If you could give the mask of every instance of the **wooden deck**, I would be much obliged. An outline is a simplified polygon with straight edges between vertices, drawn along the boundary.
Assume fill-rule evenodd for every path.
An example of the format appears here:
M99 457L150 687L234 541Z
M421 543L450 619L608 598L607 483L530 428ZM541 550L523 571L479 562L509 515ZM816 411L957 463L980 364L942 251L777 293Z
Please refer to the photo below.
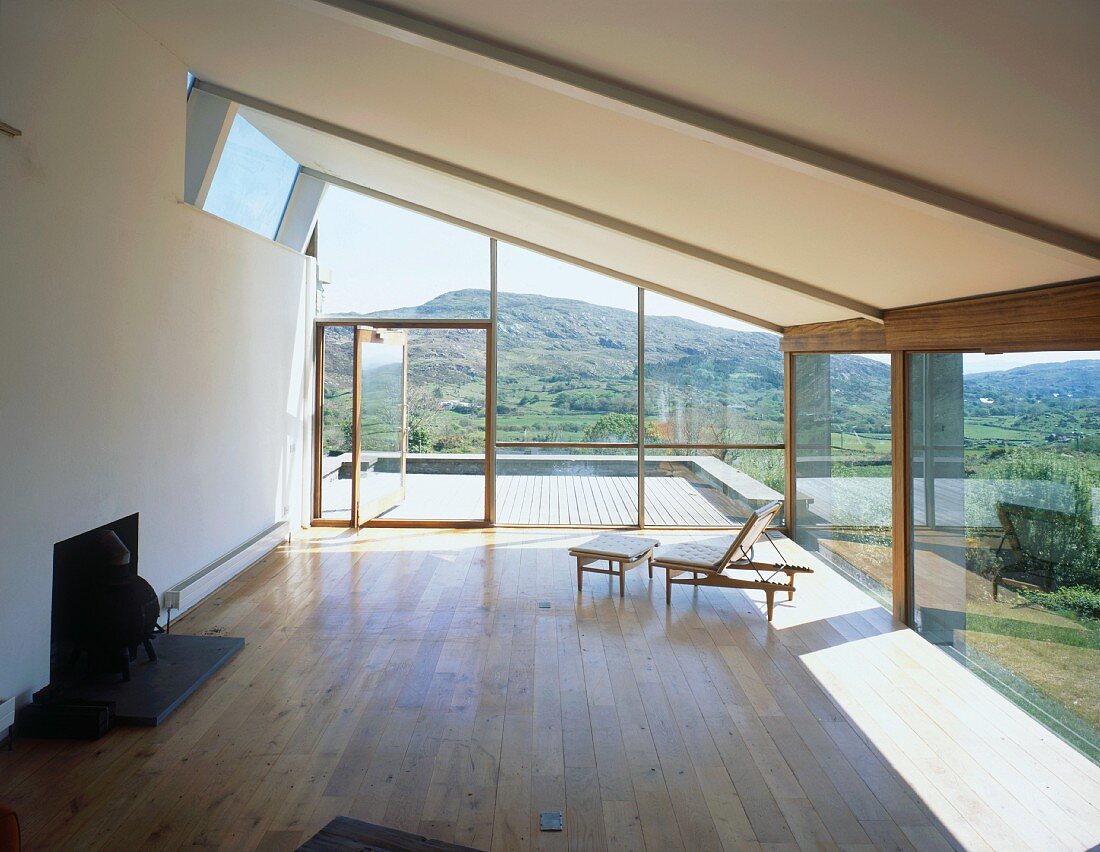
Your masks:
M523 525L588 526L635 526L637 522L638 491L637 477L577 475L501 475L497 477L498 523ZM647 476L647 524L655 526L726 527L743 519L747 512L717 490L701 487L685 478ZM484 478L470 475L432 474L408 474L405 501L382 516L387 519L465 520L481 517L483 512ZM343 480L327 488L328 517L347 517L350 510L350 481ZM396 473L363 478L379 493L399 482Z
M661 580L631 571L624 600L593 578L579 596L567 547L592 533L566 530L439 531L377 530L357 535L329 530L285 545L175 624L174 629L245 636L248 646L158 729L117 729L97 743L17 741L14 753L0 752L0 800L21 812L27 849L292 849L339 814L488 850L933 849L1084 849L1100 842L1100 770L926 641L892 623L887 613L826 567L802 580L794 602L780 602L771 626L763 619L761 594L678 587L666 609ZM538 811L563 810L565 832L538 833Z
M553 476L498 476L498 522L504 524L593 525L632 526L637 525L638 507L638 478L625 476L586 476L557 475ZM729 527L732 518L741 518L730 504L727 509L732 514L726 514L719 507L728 502L717 492L699 489L686 479L648 476L646 480L647 524L658 526L710 526Z

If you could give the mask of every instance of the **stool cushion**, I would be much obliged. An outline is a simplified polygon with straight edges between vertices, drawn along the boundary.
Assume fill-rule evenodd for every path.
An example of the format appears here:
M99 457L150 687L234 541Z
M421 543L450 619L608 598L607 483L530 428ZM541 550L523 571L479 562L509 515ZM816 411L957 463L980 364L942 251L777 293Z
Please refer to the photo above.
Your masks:
M627 561L634 561L641 558L660 544L658 540L630 535L616 534L609 534L600 535L582 545L570 548L569 553L575 556L592 556Z

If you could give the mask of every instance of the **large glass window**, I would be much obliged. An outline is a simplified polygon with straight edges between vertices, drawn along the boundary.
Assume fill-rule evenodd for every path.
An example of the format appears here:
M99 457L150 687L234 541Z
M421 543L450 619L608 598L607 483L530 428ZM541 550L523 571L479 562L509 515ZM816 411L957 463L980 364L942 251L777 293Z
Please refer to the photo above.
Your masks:
M269 238L275 238L298 171L298 164L242 116L236 115L204 205L204 210Z
M649 291L644 296L645 523L650 526L728 527L742 522L751 511L783 496L783 362L777 335L760 331L727 316Z
M646 446L645 451L645 521L648 526L728 527L741 524L752 511L783 497L784 470L783 450L733 449L702 449L689 447L657 448Z
M497 350L497 440L503 442L570 442L609 443L637 442L637 382L638 341L637 288L532 252L503 244L498 247Z
M490 311L490 239L479 234L340 187L329 186L318 209L318 260L322 273L321 312L328 314L417 319L488 319Z
M760 331L734 319L649 291L645 296L645 398L647 443L686 445L701 444L747 444L783 442L783 362L776 334Z
M409 328L405 330L408 342L406 493L399 505L381 515L384 520L477 520L485 517L485 460L486 442L485 419L486 331L482 329L439 329Z
M889 364L883 356L837 355L795 355L793 360L794 422L796 537L801 545L814 552L870 592L887 608L892 607L891 377Z
M915 625L925 637L958 655L1064 737L1094 757L1100 757L1100 362L1096 353L1035 353L1016 355L919 354L910 356L909 398Z
M398 466L403 497L373 516L385 520L437 520L481 517L471 510L489 491L482 472L488 436L496 462L495 519L504 524L731 527L740 523L754 509L784 496L783 364L777 337L720 314L649 292L644 297L636 286L507 243L496 246L494 435L485 436L485 329L445 329L441 325L490 317L492 240L350 191L329 188L319 218L317 245L326 288L322 314L353 315L408 332L408 433ZM348 452L331 437L342 402L324 397L325 459ZM391 462L380 448L363 447L380 483ZM425 496L446 494L448 512L413 498L420 475ZM645 412L640 411L641 357L644 361ZM644 477L651 485L639 482L639 452L645 452ZM462 334L479 338L471 348L457 345ZM644 420L644 450L639 447L639 419ZM639 492L646 501L645 518L640 518ZM343 466L328 460L338 479Z

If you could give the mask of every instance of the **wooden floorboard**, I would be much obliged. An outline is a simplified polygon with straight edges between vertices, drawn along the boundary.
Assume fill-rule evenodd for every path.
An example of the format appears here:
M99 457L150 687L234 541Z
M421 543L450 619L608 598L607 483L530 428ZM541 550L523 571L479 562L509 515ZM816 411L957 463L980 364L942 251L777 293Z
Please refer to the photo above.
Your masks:
M802 579L794 602L778 601L773 624L764 620L762 595L719 589L678 587L666 608L662 578L631 571L623 600L614 581L590 580L578 596L568 547L592 535L584 530L423 531L378 529L357 535L330 530L305 535L266 558L173 625L176 630L245 636L248 645L158 729L117 729L94 743L19 740L13 753L0 752L0 800L20 811L27 849L293 849L338 814L485 850L1082 849L1100 843L1100 770L939 650L895 623L865 595L805 553L818 572ZM501 506L610 523L631 509L636 479L515 477L501 491ZM698 507L685 482L650 480L651 511L671 522ZM540 834L536 820L543 809L565 813L565 832Z

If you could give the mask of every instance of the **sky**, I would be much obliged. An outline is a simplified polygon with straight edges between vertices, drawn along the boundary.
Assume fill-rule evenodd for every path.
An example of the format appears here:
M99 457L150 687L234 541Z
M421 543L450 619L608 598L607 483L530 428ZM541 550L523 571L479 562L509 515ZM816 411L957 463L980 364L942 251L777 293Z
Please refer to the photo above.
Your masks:
M331 313L373 311L421 304L444 292L469 287L489 289L489 238L338 187L328 188L318 214L318 261L332 271L332 281L326 288L324 311ZM501 243L498 247L498 281L500 290L548 295L630 310L637 309L637 291L634 286L525 249ZM676 315L714 326L753 331L761 330L737 320L650 292L647 296L648 315Z
M328 188L319 211L319 263L332 269L332 282L326 287L325 312L362 312L418 305L440 294L460 288L489 288L489 238L338 187ZM501 291L536 293L631 310L638 305L634 286L528 250L501 243L498 248L498 280ZM964 354L963 369L968 374L1008 369L1028 364L1100 358L1100 352L1066 352L1010 353L996 355ZM761 330L734 319L655 293L646 293L648 316L677 316L720 327L754 331ZM889 364L889 355L868 355L872 358ZM484 315L488 315L488 295Z

